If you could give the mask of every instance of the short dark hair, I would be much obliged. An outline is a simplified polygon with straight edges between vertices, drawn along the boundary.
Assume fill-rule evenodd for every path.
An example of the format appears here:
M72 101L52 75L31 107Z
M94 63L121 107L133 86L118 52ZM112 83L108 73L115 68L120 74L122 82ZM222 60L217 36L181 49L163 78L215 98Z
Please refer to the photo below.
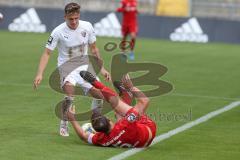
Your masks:
M80 13L80 8L81 8L79 4L75 3L68 3L65 7L64 12L65 10L65 14L71 14L76 13Z
M109 119L99 113L93 113L91 118L91 122L93 127L96 132L102 132L108 134L110 130L110 123Z

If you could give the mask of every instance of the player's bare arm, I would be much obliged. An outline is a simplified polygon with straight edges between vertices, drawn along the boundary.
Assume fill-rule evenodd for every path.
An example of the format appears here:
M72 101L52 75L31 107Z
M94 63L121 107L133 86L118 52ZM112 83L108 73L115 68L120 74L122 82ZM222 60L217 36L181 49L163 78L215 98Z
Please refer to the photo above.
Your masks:
M133 86L132 82L129 76L130 75L127 75L122 78L122 82L125 88L131 91L131 92L136 99L137 101L136 105L134 107L139 113L140 115L144 113L146 110L149 104L149 98L145 96L145 95L142 91L137 88L138 87Z
M33 86L35 90L38 87L41 82L43 78L43 74L46 67L51 54L51 50L47 48L45 48L45 49L40 59L40 60L37 73L36 77L35 77Z
M97 59L101 61L102 60L100 54L98 47L97 47L95 42L89 45L91 53L96 57L97 57ZM108 71L104 68L103 63L102 65L101 63L102 67L100 71L103 76L104 76L106 81L111 81L111 77Z
M130 90L134 97L136 98L137 102L135 106L134 107L139 113L140 115L144 113L145 113L146 110L149 105L149 98L145 96L145 94L140 90L136 87L132 87L134 88L130 88L132 89Z
M68 118L68 119L72 125L74 129L77 134L83 141L88 142L88 137L89 137L91 133L87 132L84 132L84 131L78 123L75 118L74 113L75 112L70 111L69 110L67 114Z

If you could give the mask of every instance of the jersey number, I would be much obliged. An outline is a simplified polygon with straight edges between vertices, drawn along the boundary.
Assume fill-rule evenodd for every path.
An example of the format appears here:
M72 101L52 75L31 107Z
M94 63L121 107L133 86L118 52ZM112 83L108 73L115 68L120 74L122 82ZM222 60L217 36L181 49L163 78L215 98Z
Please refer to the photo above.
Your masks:
M68 54L69 52L69 58L70 58L74 56L82 56L84 54L85 50L85 44L81 44L83 45L74 46L76 47L70 47L69 50Z
M116 143L112 145L115 147L128 148L132 148L133 146L133 145L126 143L122 143L120 140Z

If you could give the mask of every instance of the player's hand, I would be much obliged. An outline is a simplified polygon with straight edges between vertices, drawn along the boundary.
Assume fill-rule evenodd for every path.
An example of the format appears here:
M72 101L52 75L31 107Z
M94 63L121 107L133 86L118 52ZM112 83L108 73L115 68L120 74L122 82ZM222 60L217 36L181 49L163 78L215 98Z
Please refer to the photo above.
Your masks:
M104 68L101 69L101 74L105 77L105 81L111 81L111 77L109 72Z
M33 84L33 88L36 89L37 89L37 88L40 84L42 80L42 75L38 74L35 78Z
M76 121L75 114L75 112L71 110L68 110L67 115L69 121Z
M133 88L133 84L131 80L129 75L127 74L123 76L122 80L121 80L125 88L131 90L129 89Z

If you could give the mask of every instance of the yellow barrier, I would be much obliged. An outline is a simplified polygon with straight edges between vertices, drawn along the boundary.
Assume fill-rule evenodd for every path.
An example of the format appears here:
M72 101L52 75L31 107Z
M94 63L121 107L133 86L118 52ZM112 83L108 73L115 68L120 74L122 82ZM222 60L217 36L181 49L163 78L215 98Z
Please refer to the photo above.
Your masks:
M159 0L158 5L156 9L156 15L171 16L184 17L189 16L189 0Z

